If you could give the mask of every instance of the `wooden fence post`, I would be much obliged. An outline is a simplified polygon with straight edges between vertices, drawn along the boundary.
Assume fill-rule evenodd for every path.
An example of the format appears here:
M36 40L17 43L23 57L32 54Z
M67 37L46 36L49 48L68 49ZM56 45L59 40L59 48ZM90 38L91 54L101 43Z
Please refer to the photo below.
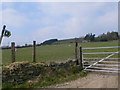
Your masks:
M33 62L36 62L36 41L33 41Z
M79 53L80 57L79 55L80 61L79 60L80 64L80 65L83 70L83 66L82 59L83 59L82 52L82 47L80 46L79 52L80 51Z
M12 57L12 63L15 62L15 42L12 42L11 45Z

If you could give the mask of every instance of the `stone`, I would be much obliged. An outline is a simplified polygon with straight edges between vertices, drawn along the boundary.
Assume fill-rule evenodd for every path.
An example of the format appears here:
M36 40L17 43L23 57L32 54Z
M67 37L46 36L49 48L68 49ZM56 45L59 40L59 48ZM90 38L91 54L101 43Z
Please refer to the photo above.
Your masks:
M36 63L20 62L15 62L7 66L3 67L2 74L2 79L3 83L5 83L9 82L15 84L20 84L31 79L36 78L36 76L39 76L39 80L42 76L43 75L48 75L48 72L52 74L51 75L56 73L58 71L64 69L62 70L67 70L67 72L69 68L70 72L73 70L71 70L73 66L76 66L76 61L74 60L70 60L70 61L58 63L54 62L51 62L47 64L43 63Z

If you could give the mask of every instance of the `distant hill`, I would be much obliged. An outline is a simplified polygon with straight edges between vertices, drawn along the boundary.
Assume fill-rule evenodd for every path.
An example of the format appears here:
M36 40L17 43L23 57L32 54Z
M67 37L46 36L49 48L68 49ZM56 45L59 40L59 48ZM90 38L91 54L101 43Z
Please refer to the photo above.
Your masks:
M95 34L91 33L89 33L82 37L76 38L65 39L61 40L55 39L51 39L47 40L42 43L37 44L37 46L45 45L60 44L72 43L79 42L77 43L88 42L101 42L112 41L119 40L120 38L120 34L117 32L111 31L113 32L109 32L101 34L100 35L96 37ZM17 48L32 47L32 44L26 44L22 46L19 46L19 45L15 47ZM3 46L2 49L9 49L12 47L7 46Z
M71 43L75 43L77 40L78 43L83 42L98 42L109 41L118 40L120 36L118 33L119 32L112 32L114 31L110 32L104 33L96 37L95 38L95 34L89 33L91 34L86 34L86 36L78 38L74 38L70 39L58 40L57 42L51 43L54 44L60 44Z
M72 38L70 39L62 39L64 40L53 39L47 40L40 44L38 45L47 45L56 44L60 44L71 43L75 43L76 41L80 43L81 42L85 41L84 38Z
M58 41L58 39L49 39L51 40L47 40L40 44L41 45L49 45L53 44L53 43Z
M60 44L71 43L75 43L76 41L80 43L80 42L84 42L85 41L84 38L74 38L70 39L58 40L59 41L52 43L55 44Z

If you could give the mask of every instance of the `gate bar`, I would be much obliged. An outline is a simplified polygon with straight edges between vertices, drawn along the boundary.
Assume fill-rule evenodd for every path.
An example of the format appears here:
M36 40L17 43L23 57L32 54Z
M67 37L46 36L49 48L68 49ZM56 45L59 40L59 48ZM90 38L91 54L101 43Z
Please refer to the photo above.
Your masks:
M120 46L114 46L110 47L96 47L84 48L82 49L100 49L111 48L120 48Z
M119 52L95 52L91 53L82 53L85 54L108 54L117 53Z
M89 67L91 68L98 69L102 69L113 70L118 70L116 71L120 70L119 68L115 69L117 68L110 68L98 67Z
M120 61L101 61L104 63L120 63ZM85 62L97 62L95 61L82 61Z
M116 73L120 73L120 71L113 71L101 70L96 70L88 69L84 69L87 71L94 71L103 72L107 72Z
M82 58L85 59L103 59L101 58ZM108 58L111 59L120 59L120 58Z

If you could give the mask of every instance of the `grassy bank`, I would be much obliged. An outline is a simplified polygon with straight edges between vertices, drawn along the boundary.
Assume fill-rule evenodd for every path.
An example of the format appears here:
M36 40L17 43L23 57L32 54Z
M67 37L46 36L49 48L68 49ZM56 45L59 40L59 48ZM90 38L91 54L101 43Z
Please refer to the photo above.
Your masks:
M25 82L21 84L15 85L12 83L5 83L3 84L3 88L6 88L4 89L9 88L41 88L46 87L48 86L57 84L70 81L75 80L78 78L83 77L85 77L86 76L88 72L86 71L82 71L78 70L81 68L74 66L70 68L65 69L67 68L58 69L60 70L55 71L50 68L47 68L47 73L45 72L40 73L40 75Z

